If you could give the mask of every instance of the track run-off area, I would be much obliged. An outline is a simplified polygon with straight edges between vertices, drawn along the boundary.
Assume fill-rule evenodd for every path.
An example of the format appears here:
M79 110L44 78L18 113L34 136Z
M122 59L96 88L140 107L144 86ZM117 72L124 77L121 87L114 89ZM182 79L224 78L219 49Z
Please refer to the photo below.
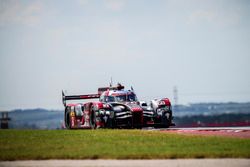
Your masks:
M198 128L177 128L159 129L144 129L147 130L156 130L167 133L173 133L189 135L195 135L214 136L221 136L228 137L245 138L249 138L250 140L250 127L200 127Z

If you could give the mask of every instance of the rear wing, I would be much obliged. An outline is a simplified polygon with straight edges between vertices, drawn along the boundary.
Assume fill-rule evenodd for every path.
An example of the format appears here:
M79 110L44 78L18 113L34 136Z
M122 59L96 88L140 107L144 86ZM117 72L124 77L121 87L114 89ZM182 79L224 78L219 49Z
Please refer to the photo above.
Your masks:
M72 95L66 96L62 90L62 101L65 107L66 105L66 101L69 100L75 100L90 99L95 99L100 97L100 94L94 94L80 95Z
M74 100L89 99L93 99L100 98L100 96L104 91L111 90L120 90L124 89L124 86L119 83L118 83L116 87L111 87L113 86L108 87L104 87L98 88L98 94L94 94L80 95L73 95L65 96L64 92L62 90L62 101L65 107L66 105L66 101L69 100Z

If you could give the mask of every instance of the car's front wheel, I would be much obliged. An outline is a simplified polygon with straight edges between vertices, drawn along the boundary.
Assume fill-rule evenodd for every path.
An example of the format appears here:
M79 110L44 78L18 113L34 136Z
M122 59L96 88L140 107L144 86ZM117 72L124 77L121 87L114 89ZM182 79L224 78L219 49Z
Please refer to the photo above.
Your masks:
M96 124L96 114L93 106L92 105L90 112L90 125L91 129L96 129L97 125Z

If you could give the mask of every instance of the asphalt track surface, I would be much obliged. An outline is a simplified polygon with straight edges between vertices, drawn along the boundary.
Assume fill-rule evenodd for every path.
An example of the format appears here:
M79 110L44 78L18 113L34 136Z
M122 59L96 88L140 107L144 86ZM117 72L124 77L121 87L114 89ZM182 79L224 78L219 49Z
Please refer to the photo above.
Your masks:
M50 160L28 161L4 161L0 162L0 167L191 167L195 166L200 167L249 167L250 165L250 159L178 159L174 160Z

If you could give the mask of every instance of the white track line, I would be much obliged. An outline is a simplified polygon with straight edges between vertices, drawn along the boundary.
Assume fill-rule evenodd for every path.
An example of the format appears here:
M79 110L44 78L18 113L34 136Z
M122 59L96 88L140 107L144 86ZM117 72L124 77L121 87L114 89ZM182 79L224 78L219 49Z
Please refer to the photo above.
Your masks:
M146 167L144 166L151 167L156 167L154 166L161 167L191 167L195 166L204 167L220 167L224 166L229 167L249 167L250 163L250 159L177 159L173 160L169 159L171 160L40 160L36 161L32 160L28 161L0 161L0 166L3 167L34 167L32 166L40 167Z

